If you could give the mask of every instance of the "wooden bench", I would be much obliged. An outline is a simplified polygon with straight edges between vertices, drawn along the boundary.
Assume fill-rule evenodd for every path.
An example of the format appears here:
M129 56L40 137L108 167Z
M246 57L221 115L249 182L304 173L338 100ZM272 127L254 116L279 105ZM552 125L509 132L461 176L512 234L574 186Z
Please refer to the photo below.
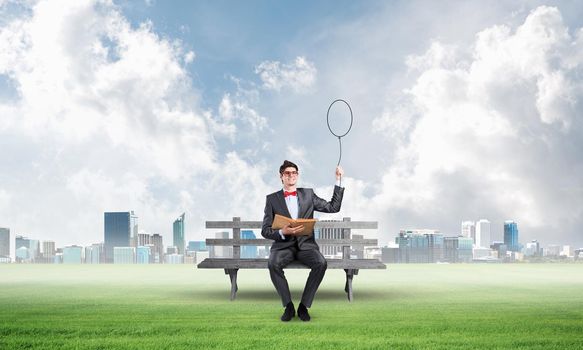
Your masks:
M261 239L240 239L241 229L261 229L263 221L243 221L238 217L234 217L232 221L206 221L206 229L232 229L234 238L216 239L206 239L207 247L220 246L233 246L233 258L207 258L197 265L198 268L209 268L224 269L226 275L229 275L231 283L231 300L235 299L238 290L237 281L237 273L239 269L268 269L268 259L241 259L240 254L241 245L271 246L273 240ZM378 222L354 221L344 217L343 221L317 221L315 228L324 229L329 228L342 229L342 239L315 239L320 246L342 246L342 259L326 259L328 269L344 269L346 276L345 290L349 301L353 300L352 282L354 275L358 275L359 269L386 269L386 265L376 259L350 259L350 247L378 246L378 239L367 239L351 238L351 229L377 229ZM309 268L297 261L290 263L286 268Z

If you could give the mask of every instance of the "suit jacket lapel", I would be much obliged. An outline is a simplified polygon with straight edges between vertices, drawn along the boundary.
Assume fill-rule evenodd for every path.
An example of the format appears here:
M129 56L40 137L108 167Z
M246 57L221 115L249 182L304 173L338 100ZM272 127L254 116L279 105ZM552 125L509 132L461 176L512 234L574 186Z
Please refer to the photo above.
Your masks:
M290 214L285 201L283 193L283 190L281 190L276 193L276 194L279 203L286 217L291 218L291 214Z
M306 195L302 188L297 190L298 198L298 218L304 218L305 212L307 209L307 200Z

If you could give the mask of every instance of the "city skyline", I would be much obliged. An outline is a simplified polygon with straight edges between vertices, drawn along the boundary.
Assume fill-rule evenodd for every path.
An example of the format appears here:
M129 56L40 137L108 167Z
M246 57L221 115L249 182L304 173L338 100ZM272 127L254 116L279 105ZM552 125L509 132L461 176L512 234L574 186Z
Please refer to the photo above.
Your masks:
M300 166L300 187L312 187L322 199L331 196L339 142L327 131L326 110L337 97L348 101L355 115L352 131L342 140L345 194L340 216L379 221L379 241L389 241L402 227L439 228L444 232L458 232L460 220L489 218L492 238L502 238L504 220L519 221L524 242L536 239L545 244L563 242L583 247L583 155L582 93L583 5L570 1L429 2L425 1L332 1L280 3L160 2L40 1L36 2L0 1L0 138L4 152L0 152L0 225L26 235L42 235L64 244L99 242L103 231L101 212L132 209L140 214L140 225L171 240L168 224L184 211L189 220L184 237L203 239L205 221L239 217L257 221L262 215L266 195L282 187L276 172L283 159L291 159ZM343 129L349 112L337 106L332 111L332 128Z
M9 249L10 255L3 255L13 258L15 262L39 258L41 263L52 263L56 250L62 251L60 260L67 264L65 257L70 261L81 261L93 263L116 263L133 261L132 263L161 263L165 261L172 263L182 263L186 253L186 243L184 235L185 225L185 213L181 214L172 224L172 245L168 245L165 252L161 234L150 234L143 230L138 230L138 215L131 211L125 212L105 212L103 241L99 243L66 245L57 249L54 241L34 239L18 234L14 236L15 250L10 252L10 229L0 227L0 252ZM464 239L470 240L470 254L473 248L473 260L482 256L488 257L492 254L520 253L529 256L542 256L542 252L557 251L550 256L562 256L565 250L578 252L583 249L563 242L554 242L543 247L537 239L521 243L517 221L509 220L504 221L502 241L491 236L491 221L482 218L476 221L461 220L459 233L444 233L435 229L401 229L393 241L381 242L373 249L383 249L393 249L395 244L403 249L402 244L404 233L416 235L423 239L436 236L438 238L428 240L428 244L436 244L441 248L440 258L436 259L431 255L425 256L423 252L419 258L412 258L414 262L437 262L441 260L457 262L467 262L467 252L451 253L460 249L468 249L468 244ZM322 239L340 239L342 235L339 230L318 229L315 235ZM324 255L332 258L340 251L322 244L321 249ZM257 255L258 246L249 246L242 249L246 258ZM255 238L255 231L244 229L241 233L243 239ZM224 255L227 248L212 248L209 256ZM396 260L409 262L409 252L404 258L401 254L390 253ZM204 241L190 240L187 247L198 247L205 245ZM216 238L229 238L229 232L215 232ZM412 244L417 244L418 239L414 239ZM343 221L341 220L322 220L326 221ZM515 255L510 255L513 262ZM537 248L532 248L535 243Z

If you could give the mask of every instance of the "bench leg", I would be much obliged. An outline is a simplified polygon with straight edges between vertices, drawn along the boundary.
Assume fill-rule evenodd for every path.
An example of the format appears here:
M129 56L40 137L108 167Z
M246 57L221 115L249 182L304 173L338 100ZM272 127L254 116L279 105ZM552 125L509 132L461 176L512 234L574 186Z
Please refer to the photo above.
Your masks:
M353 295L352 284L353 276L358 274L358 269L344 269L346 273L346 278L345 291L347 295L349 302L353 302Z
M237 281L237 275L238 269L225 269L225 274L228 274L230 278L231 284L231 292L230 299L231 301L235 299L236 298L236 294L238 290Z

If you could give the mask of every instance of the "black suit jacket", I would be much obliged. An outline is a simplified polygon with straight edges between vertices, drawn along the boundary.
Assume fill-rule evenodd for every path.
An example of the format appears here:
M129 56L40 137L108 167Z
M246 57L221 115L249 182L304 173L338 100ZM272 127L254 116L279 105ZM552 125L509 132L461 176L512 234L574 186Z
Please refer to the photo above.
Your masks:
M291 217L286 205L282 189L271 194L266 197L266 203L262 228L261 236L275 241L272 245L271 250L284 249L297 244L300 250L319 249L313 234L309 236L286 236L283 240L278 231L271 228L275 214ZM335 185L332 198L329 202L317 196L311 188L297 188L298 204L298 218L313 218L314 211L329 213L335 213L340 210L343 196L344 188Z

